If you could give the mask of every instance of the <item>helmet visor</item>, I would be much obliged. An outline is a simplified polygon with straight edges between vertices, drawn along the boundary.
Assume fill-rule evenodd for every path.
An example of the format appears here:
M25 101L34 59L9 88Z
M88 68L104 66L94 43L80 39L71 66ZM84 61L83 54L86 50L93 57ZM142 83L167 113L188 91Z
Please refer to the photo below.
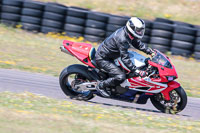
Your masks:
M135 30L136 34L140 35L138 36L143 36L145 31L145 30L142 26L142 28L135 27Z

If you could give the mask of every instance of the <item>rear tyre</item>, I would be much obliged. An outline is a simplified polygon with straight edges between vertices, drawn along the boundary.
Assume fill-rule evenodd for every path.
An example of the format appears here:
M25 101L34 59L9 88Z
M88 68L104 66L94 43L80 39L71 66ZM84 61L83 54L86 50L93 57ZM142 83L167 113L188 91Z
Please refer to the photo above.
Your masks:
M175 89L170 92L170 98L171 98L170 102L165 101L162 97L161 94L158 94L151 97L150 99L155 108L156 108L162 112L164 113L175 114L182 111L185 107L187 103L187 96L183 88L181 87Z
M82 92L76 90L73 86L75 86L75 84L79 84L84 82L89 82L90 77L84 72L78 71L80 72L73 71L75 70L67 69L70 67L68 67L64 69L61 73L59 78L60 86L63 92L72 99L80 100L84 100L86 101L92 99L94 96L92 91ZM71 83L70 81L71 79Z

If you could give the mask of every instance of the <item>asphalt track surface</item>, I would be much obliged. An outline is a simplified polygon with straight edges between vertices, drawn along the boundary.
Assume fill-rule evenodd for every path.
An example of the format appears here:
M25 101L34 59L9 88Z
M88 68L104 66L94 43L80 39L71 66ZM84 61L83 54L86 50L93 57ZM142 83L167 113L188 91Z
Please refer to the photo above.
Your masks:
M72 99L67 98L64 94L60 88L58 78L59 77L55 77L47 75L35 73L25 72L17 70L4 69L0 69L0 92L7 91L9 91L18 93L26 91L58 99L70 100ZM141 111L148 113L151 113L161 115L165 115L164 113L160 113L156 108L154 108L150 101L150 99L145 105L141 105L137 104L124 102L110 99L103 98L96 96L96 97L92 99L89 103L95 104L99 104L105 107L112 107L116 106L123 109L130 109L134 111L136 110ZM174 115L182 118L200 120L200 98L193 98L189 97L188 99L188 103L185 109L177 115ZM76 103L85 104L89 102L80 101ZM173 115L169 115L173 117L175 116Z

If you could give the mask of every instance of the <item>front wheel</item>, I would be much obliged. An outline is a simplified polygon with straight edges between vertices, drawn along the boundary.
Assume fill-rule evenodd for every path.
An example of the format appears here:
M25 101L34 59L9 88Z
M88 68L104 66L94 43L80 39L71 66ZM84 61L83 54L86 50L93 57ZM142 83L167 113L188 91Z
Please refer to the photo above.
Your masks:
M185 107L187 103L187 96L183 88L182 87L178 87L180 88L177 88L169 92L170 94L169 93L171 100L169 101L164 100L164 99L161 93L155 95L150 98L151 101L155 108L156 108L162 112L164 113L175 114L182 111Z

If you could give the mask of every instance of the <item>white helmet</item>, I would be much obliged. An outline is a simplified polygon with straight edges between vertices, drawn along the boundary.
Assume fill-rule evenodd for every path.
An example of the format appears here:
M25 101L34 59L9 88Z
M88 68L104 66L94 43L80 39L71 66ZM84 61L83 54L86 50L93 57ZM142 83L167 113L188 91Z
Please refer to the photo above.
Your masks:
M126 26L129 33L130 33L135 37L139 38L140 39L144 36L145 28L145 24L143 20L139 18L135 17L131 17L127 22Z

